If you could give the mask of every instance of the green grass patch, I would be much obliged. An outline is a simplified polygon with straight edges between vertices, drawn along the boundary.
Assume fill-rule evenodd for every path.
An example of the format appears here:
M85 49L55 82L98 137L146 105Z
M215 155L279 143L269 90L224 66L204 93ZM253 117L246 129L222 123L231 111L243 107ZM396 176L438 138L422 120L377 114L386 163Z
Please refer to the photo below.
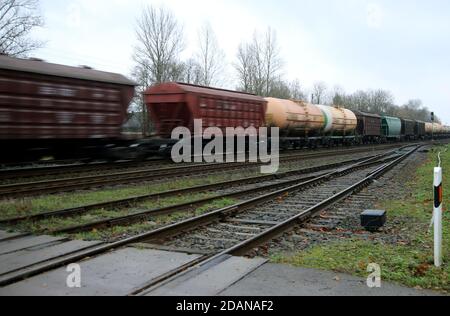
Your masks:
M416 175L410 182L404 184L411 187L414 194L410 197L401 200L387 201L382 202L377 206L388 211L389 221L397 223L394 231L408 236L409 242L388 243L379 240L371 242L358 239L356 234L352 239L344 240L330 244L315 246L304 252L288 255L277 255L272 258L272 262L289 264L301 267L314 268L352 274L363 277L368 277L367 266L371 263L378 263L382 269L382 277L384 281L396 282L411 287L417 287L437 290L450 291L450 218L447 195L450 188L450 146L447 146L448 151L442 155L442 166L444 170L444 207L443 240L445 265L440 269L435 268L433 264L433 234L429 230L433 206L433 169L436 164L437 151L443 151L443 147L433 149L426 163L417 170Z
M0 219L7 219L12 217L25 216L63 209L77 207L85 205L129 198L134 196L147 195L173 190L188 188L193 186L206 185L234 179L238 179L249 174L236 174L231 173L223 175L213 175L195 179L179 179L165 183L151 184L133 187L119 188L71 193L55 195L51 195L31 198L4 200L0 201Z
M198 194L172 197L159 200L148 201L139 205L139 207L129 208L123 208L115 210L104 210L104 209L92 211L82 215L64 218L52 218L40 221L32 222L29 221L21 223L16 227L17 230L36 233L48 232L80 225L91 223L96 221L121 217L144 211L186 203L196 200L215 196L214 194L206 193L200 193Z
M118 226L102 230L96 230L70 235L68 237L79 240L85 240L90 241L101 240L110 241L124 238L150 231L166 225L182 221L192 217L204 214L210 211L230 206L237 202L233 199L226 198L224 199L216 200L193 211L187 212L178 212L170 215L153 217L141 222L131 225Z

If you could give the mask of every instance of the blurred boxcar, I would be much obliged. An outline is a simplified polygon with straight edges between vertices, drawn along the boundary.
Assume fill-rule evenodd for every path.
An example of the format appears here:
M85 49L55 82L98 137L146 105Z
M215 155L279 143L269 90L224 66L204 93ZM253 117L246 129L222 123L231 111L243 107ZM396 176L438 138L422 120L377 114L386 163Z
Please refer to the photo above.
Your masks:
M204 87L181 83L166 83L148 89L145 93L145 102L148 108L150 117L155 127L156 135L162 138L170 138L173 130L177 127L188 127L192 134L194 133L194 120L201 119L203 123L203 129L211 127L217 127L223 130L228 127L240 127L247 128L252 126L258 128L265 126L265 116L267 103L264 98L255 95L227 90Z
M402 125L401 119L394 117L386 116L382 116L382 131L383 137L384 137L389 140L397 140L401 139Z
M358 119L357 134L362 140L363 143L370 143L379 142L381 138L382 134L382 120L381 116L374 114L357 111L353 111Z
M415 138L415 129L416 125L414 121L406 119L401 119L402 129L401 127L401 132L403 139L408 140L416 139Z
M2 147L2 158L7 157L16 160L20 158L33 160L42 155L51 155L62 159L68 157L73 158L78 154L82 155L85 150L91 150L120 139L122 127L127 117L127 109L135 93L135 83L118 74L97 71L87 67L71 67L48 63L38 60L12 58L0 55L0 143Z

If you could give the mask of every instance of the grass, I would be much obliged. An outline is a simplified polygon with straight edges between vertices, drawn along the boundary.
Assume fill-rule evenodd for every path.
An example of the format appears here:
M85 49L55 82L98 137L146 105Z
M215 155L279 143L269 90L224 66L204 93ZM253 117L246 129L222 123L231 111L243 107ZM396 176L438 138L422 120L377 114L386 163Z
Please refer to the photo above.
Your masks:
M446 204L447 196L444 192L444 231L443 235L444 255L444 266L440 269L433 267L433 234L429 232L429 228L433 206L433 169L436 163L437 150L444 150L442 147L431 152L428 161L416 171L415 177L406 185L411 187L413 195L401 200L387 201L381 202L378 207L388 210L389 220L396 223L398 232L408 235L409 242L389 243L377 240L373 242L362 240L355 237L330 244L315 246L304 252L287 255L277 255L272 258L272 262L289 264L301 267L314 268L352 274L366 278L368 274L366 270L369 263L378 263L381 267L383 280L399 283L411 287L438 290L450 293L450 215ZM448 151L442 155L444 174L444 188L450 189L450 146L447 146Z
M96 240L104 240L109 241L128 237L150 231L160 227L181 221L196 216L198 216L210 211L226 207L237 203L232 199L226 198L224 199L216 200L193 211L189 212L179 212L169 215L157 217L131 225L116 226L114 227L102 230L93 230L89 232L79 233L68 237L79 240L95 241Z
M123 216L129 215L143 211L185 203L204 198L213 197L215 194L202 193L189 195L179 196L145 202L134 208L125 208L114 210L107 210L103 209L92 211L83 215L64 218L59 218L57 217L35 222L31 221L26 221L17 225L16 229L29 232L37 233L41 233L45 231L50 232L58 229L62 229L74 226L86 224L100 220L116 218Z
M34 198L14 199L0 201L0 219L7 219L12 217L33 215L46 212L92 204L128 198L135 196L153 194L171 190L182 189L194 186L211 184L241 177L246 175L240 174L226 174L222 175L209 176L197 179L179 179L169 182L144 185L133 187L117 188L101 190L42 196Z

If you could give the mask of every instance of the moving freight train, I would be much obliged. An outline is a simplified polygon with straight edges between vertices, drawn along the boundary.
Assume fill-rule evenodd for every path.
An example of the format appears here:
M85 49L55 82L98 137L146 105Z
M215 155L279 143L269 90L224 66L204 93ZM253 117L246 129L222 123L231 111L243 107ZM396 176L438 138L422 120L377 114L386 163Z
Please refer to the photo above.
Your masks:
M435 137L443 137L450 134L450 128L441 125L415 121L382 115L359 112L342 108L311 104L301 101L285 100L273 98L264 98L240 92L203 87L180 83L165 83L149 89L145 92L145 101L156 130L156 136L163 140L169 141L160 148L156 146L152 152L165 151L166 155L170 150L170 141L171 131L176 127L181 126L189 128L193 134L194 120L199 119L203 120L203 128L216 127L224 129L228 127L280 127L280 143L282 148L293 148L344 145L354 145L430 139L434 130Z
M265 99L251 94L178 83L167 83L148 89L144 96L156 133L152 138L140 140L124 137L122 127L127 117L127 110L135 94L135 83L121 75L93 70L88 67L72 67L47 63L36 59L20 59L0 56L0 142L1 150L0 161L29 161L48 156L58 159L86 157L95 158L143 158L157 154L169 154L174 141L170 139L172 129L182 126L193 129L194 119L202 119L205 127L280 127L281 146L288 148L327 146L342 144L350 145L431 138L432 133L437 137L450 136L450 128L439 125L373 114L350 111L346 109L313 105L308 103L270 98Z

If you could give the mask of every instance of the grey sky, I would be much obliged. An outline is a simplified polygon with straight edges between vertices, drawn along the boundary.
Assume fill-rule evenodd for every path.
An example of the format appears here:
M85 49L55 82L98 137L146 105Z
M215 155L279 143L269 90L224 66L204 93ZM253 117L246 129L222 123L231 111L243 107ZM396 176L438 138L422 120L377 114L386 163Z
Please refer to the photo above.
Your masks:
M285 66L285 74L288 79L299 78L307 89L315 81L325 81L331 87L338 85L349 93L359 89L380 88L389 90L395 95L397 104L404 104L408 99L419 98L450 125L450 1L444 0L288 0L70 0L41 0L43 14L46 20L46 27L36 32L36 36L48 41L46 47L33 54L48 61L74 65L89 65L98 69L129 74L133 65L131 57L135 40L134 25L144 3L162 5L171 9L184 26L188 45L183 57L189 57L195 50L198 28L205 22L210 22L226 54L229 65L233 62L238 44L251 37L255 29L264 31L269 25L277 31ZM226 77L233 78L233 69L229 66Z

